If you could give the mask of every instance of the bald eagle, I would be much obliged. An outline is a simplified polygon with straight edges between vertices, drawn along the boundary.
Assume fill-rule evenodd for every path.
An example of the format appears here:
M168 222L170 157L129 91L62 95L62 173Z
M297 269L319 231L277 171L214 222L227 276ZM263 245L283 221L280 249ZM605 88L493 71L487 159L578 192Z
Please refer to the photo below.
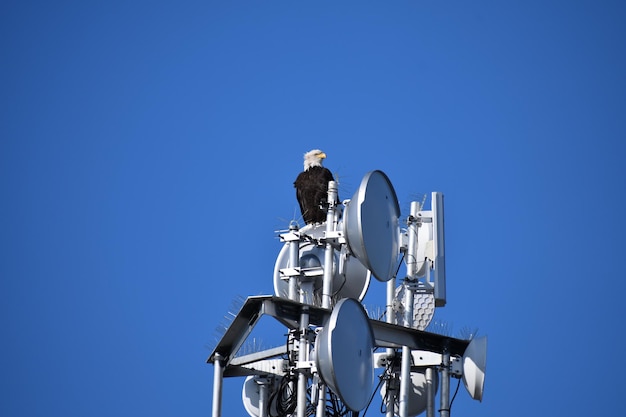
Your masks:
M326 154L320 150L316 149L304 154L304 171L299 174L294 183L296 190L296 197L298 201L302 216L306 224L322 223L326 221L327 213L324 207L327 200L328 185L329 181L334 181L332 173L326 168L322 166L322 161L326 158Z

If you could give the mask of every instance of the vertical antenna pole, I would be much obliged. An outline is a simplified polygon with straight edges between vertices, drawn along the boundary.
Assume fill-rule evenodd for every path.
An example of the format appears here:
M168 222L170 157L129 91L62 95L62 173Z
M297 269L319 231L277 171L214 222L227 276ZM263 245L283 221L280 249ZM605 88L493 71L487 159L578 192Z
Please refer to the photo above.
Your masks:
M400 388L400 394L399 405L400 417L408 417L409 393L410 388L411 384L410 367L411 363L411 349L407 346L402 346L402 361L401 365Z
M221 417L222 388L224 365L223 363L224 359L219 353L216 353L214 363L213 362L214 368L213 395L212 413L212 417Z
M299 266L299 253L300 239L296 240L291 240L289 243L289 265L296 270ZM297 276L289 276L289 299L296 301L298 301L297 286ZM294 234L298 232L299 228L295 222L292 222L289 227L289 231Z
M449 376L450 358L450 354L447 348L444 349L442 356L441 383L440 408L440 417L449 417L450 413L449 406L449 398L450 380Z
M417 240L419 223L418 225L418 213L420 209L420 204L416 201L412 201L410 207L410 215L407 221L408 223L408 238L406 260L407 276L415 280L417 261Z
M411 387L411 378L410 373L411 359L411 349L407 346L403 346L402 351L402 358L400 386L400 417L408 417L409 394ZM414 287L414 281L408 277L404 279L405 295L404 305L405 309L404 320L406 327L412 328L413 322Z
M408 222L408 228L407 263L407 275L403 283L405 292L404 305L404 322L405 326L411 328L413 325L413 315L414 295L416 280L417 243L418 227L419 227L417 214L419 210L419 202L412 202ZM403 346L402 351L401 373L400 380L400 398L399 405L400 417L408 417L409 397L411 386L411 349L407 346Z
M435 397L435 392L433 383L433 379L434 371L432 367L428 367L425 371L426 387L427 400L426 417L435 417L434 409Z
M262 378L256 381L259 386L259 417L268 417L268 402L267 404L268 396L268 386L269 382L267 378Z
M393 277L387 281L386 292L386 322L392 324L396 324L394 318L394 309L393 307L395 295L396 279L397 278ZM388 348L387 351L389 353L393 353L394 350L392 348Z
M327 242L325 249L325 257L323 281L322 302L322 307L327 308L331 308L331 299L333 275L333 258L334 250L332 244ZM336 209L336 201L338 197L337 184L335 181L329 181L328 186L327 200L328 206L326 225L327 238L335 229Z
M319 387L319 391L318 400L315 417L325 417L326 407L326 390L325 386L321 384Z
M396 282L396 278L394 277L387 281L386 292L386 322L395 325L393 305L395 293ZM397 388L394 379L390 378L385 381L386 387L387 406L386 413L386 417L394 417L395 403L395 396L394 392ZM387 360L392 362L395 355L395 348L387 348Z
M307 337L309 322L309 316L308 307L304 306L301 314L300 331L300 338L298 358L298 369L299 367L297 394L297 417L306 417L307 401L307 386L308 378L306 369L307 369L305 365L309 358L309 353Z
M331 308L332 302L332 294L333 268L332 270L334 250L330 243L326 243L325 252L325 265L323 278L322 303L322 308ZM336 216L336 202L338 195L337 183L331 180L328 185L327 201L328 205L328 209L326 223L326 229L327 235L335 230ZM326 409L326 388L322 383L318 389L318 400L316 417L324 417Z

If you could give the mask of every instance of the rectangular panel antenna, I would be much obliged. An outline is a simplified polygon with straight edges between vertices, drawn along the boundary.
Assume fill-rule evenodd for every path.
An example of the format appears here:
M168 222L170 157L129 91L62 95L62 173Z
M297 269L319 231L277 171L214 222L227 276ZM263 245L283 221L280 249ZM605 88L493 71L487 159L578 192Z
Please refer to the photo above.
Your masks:
M446 303L446 288L445 265L444 225L444 212L443 193L439 192L432 192L432 211L434 232L433 233L434 265L434 284L435 307L443 307Z

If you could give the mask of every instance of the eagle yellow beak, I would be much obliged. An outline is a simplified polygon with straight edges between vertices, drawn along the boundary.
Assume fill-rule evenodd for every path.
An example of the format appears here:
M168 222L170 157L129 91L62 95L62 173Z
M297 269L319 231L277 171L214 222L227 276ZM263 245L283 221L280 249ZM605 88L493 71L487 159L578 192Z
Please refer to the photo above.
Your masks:
M317 155L320 159L325 159L327 157L325 153L323 152L322 152Z

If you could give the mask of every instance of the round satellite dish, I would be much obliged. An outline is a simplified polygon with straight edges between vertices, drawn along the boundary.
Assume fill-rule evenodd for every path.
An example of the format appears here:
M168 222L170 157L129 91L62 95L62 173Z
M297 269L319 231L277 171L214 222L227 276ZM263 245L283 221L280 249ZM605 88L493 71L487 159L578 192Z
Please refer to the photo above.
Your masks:
M354 299L342 299L337 303L325 325L316 338L316 362L320 375L325 383L342 401L348 408L354 411L360 411L368 404L373 385L374 374L373 357L374 342L369 320L361 304Z
M333 264L333 274L332 293L334 297L343 298L354 298L360 301L364 298L367 292L371 278L371 273L359 260L348 254L346 249L342 247L342 251L334 251ZM307 240L300 243L299 255L300 268L306 268L325 267L325 247L316 245L313 241ZM290 263L289 244L285 243L282 248L275 263L273 282L274 284L275 295L284 298L288 298L289 292L289 281L281 276L280 270L291 267ZM319 225L306 225L299 231L317 240L322 238L326 229L326 224ZM323 275L312 277L315 295L314 300L321 300L321 294L323 286ZM339 222L338 227L343 227L343 223Z
M486 368L487 340L486 336L473 338L467 348L463 356L463 381L466 388L471 397L476 400L482 401Z
M259 407L260 399L260 386L258 382L259 376L248 376L244 382L242 390L242 401L245 409L251 417L258 417L261 415ZM275 377L271 379L267 380L268 388L266 401L268 401L268 403L272 393L275 392L278 386L278 381ZM276 405L274 401L271 406L270 415L277 415Z
M415 292L413 299L413 314L411 327L421 331L425 330L432 320L435 310L435 298L433 293L419 293ZM396 288L393 306L396 318L396 323L409 327L405 320L405 312L406 308L405 301L405 295L406 289L404 285L401 285Z
M408 413L409 416L417 416L426 410L427 404L427 383L424 371L412 371L410 375L411 379L411 389L409 390ZM433 379L432 384L435 395L437 393L439 376L437 372L433 372ZM386 404L388 403L386 393L386 384L383 384L380 391L380 394ZM398 401L396 401L394 405L394 415L399 415L400 414Z
M385 282L393 277L397 263L400 243L400 234L398 221L400 213L399 205L394 188L386 175L382 171L376 170L368 173L364 176L358 189L355 193L344 211L344 233L351 251L379 281Z

